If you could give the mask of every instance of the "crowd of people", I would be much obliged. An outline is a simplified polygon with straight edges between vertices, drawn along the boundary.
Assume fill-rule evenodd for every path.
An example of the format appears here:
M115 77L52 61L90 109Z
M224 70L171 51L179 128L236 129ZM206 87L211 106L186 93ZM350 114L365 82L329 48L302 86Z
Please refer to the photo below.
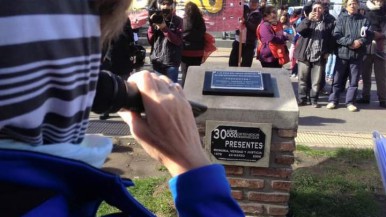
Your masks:
M240 24L237 28L229 57L229 66L251 67L255 57L263 67L281 68L288 63L291 76L298 79L298 106L311 105L315 108L320 108L319 94L329 95L326 108L331 109L338 108L341 92L346 92L345 105L350 112L358 111L356 104L361 103L366 104L370 103L371 75L374 68L379 103L380 107L386 108L386 83L384 41L386 28L385 7L382 0L368 0L365 6L361 6L359 1L345 1L341 12L336 18L329 13L330 0L310 1L305 4L304 8L288 12L288 6L284 5L279 8L265 4L265 1L251 0L243 6L243 15L240 19ZM150 59L154 71L167 76L174 82L178 82L178 74L180 69L182 76L181 85L184 86L189 66L202 64L205 43L206 25L200 10L192 1L185 5L185 17L178 17L175 12L176 3L172 0L157 0L152 7L155 11L161 11L162 19L156 20L158 13L151 13L149 17L148 41L151 46ZM358 97L358 83L363 83L362 95Z
M350 112L358 111L357 103L370 104L371 76L374 68L379 107L386 108L386 98L385 45L384 41L386 33L386 8L382 0L368 0L365 6L360 4L359 0L348 0L343 2L343 9L336 18L329 13L330 0L308 1L301 10L295 10L289 15L287 6L283 6L278 10L273 6L263 6L251 5L252 0L248 7L244 7L244 17L242 21L245 27L241 27L237 32L244 31L246 36L250 38L250 33L255 32L255 44L237 37L233 44L228 66L251 66L243 61L251 59L256 55L256 59L260 62L262 67L282 68L284 64L289 63L292 77L298 77L298 106L312 105L315 109L321 107L318 101L320 93L329 95L326 109L334 109L338 106L341 93L346 92L345 105ZM255 46L256 52L242 52L241 59L241 64L236 65L235 56L240 39L248 47ZM359 83L363 83L363 87L361 97L357 97ZM251 26L250 22L255 22L256 31L246 27ZM260 13L261 21L250 18L252 14L256 18ZM327 87L326 83L331 83L331 88ZM289 43L291 48L286 48Z

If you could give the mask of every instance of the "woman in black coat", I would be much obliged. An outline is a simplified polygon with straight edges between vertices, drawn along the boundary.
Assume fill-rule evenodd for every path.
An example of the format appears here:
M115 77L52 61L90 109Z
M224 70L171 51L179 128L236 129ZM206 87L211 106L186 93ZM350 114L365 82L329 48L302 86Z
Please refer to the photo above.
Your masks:
M206 28L202 13L201 12L197 5L192 2L188 2L185 6L185 15L183 21L183 46L181 67L182 79L182 86L184 85L188 68L190 66L197 66L201 65L204 51L205 42L204 37L206 30Z

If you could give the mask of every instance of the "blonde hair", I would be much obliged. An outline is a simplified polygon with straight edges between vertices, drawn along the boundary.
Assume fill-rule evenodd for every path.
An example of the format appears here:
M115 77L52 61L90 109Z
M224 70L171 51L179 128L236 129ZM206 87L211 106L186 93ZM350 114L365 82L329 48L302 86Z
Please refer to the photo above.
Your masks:
M123 30L123 26L128 18L127 11L132 0L97 0L96 3L96 8L100 15L101 19L101 41L102 45L106 45L112 40L116 38Z

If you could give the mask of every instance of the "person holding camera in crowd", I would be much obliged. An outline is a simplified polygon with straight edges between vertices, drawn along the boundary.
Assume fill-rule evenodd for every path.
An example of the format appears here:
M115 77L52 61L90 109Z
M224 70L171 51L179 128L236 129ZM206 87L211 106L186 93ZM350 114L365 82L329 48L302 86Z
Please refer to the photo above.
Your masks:
M224 168L219 165L212 165L202 148L199 136L191 108L180 86L166 77L147 72L140 72L130 77L127 82L115 74L100 70L101 58L101 45L106 44L119 35L127 16L125 12L131 1L115 0L85 0L69 1L65 0L47 1L38 0L28 1L20 0L6 1L0 0L0 4L4 6L0 8L0 30L2 34L0 60L0 168L0 207L3 216L95 216L98 207L103 200L124 212L123 216L154 216L131 197L126 188L133 184L130 180L122 179L117 175L105 172L97 168L102 166L112 148L112 141L102 136L94 135L86 135L90 110L103 112L117 110L122 107L129 108L142 107L142 109L130 111L121 110L120 115L129 125L133 135L150 155L164 164L173 177L169 183L179 216L187 217L212 216L245 216L231 195L230 187L227 181ZM145 111L146 117L138 112Z
M306 18L302 20L296 30L300 35L295 51L295 57L298 61L298 89L299 101L298 105L301 106L307 105L309 95L312 106L316 108L319 108L318 100L324 73L325 66L329 53L332 53L334 48L334 40L332 36L332 32L334 28L334 20L327 19L323 16L324 12L324 8L321 2L310 3L308 4L312 4L312 11L308 14Z
M326 107L328 109L335 109L339 103L340 95L345 89L347 79L349 79L349 86L346 93L345 103L348 111L355 112L359 109L354 105L357 93L359 78L363 69L363 58L366 53L366 45L372 41L373 33L367 29L370 25L367 19L362 15L358 13L359 5L359 0L348 0L345 5L345 11L342 11L338 18L333 32L333 36L335 39L337 44L335 50L337 56L334 70L335 72L332 85L332 92L329 96L329 102Z
M147 34L149 43L151 45L150 60L155 71L169 77L174 82L178 82L178 75L182 52L182 36L183 20L175 14L175 2L172 0L157 0L156 4L156 8L149 8L149 23L150 23Z

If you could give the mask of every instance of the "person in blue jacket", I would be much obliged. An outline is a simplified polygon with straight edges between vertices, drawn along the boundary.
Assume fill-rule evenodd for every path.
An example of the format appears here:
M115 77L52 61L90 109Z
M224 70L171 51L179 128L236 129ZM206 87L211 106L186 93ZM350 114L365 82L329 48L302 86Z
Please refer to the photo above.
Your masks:
M131 1L91 0L66 1L18 0L9 1L0 0L0 33L0 130L0 208L3 216L94 216L100 204L103 200L112 205L116 206L127 216L154 216L133 198L125 187L132 185L131 181L103 171L99 169L103 164L112 149L112 141L102 136L86 134L90 111L95 109L95 97L101 92L117 92L118 86L111 87L115 81L121 81L114 74L100 71L101 55L101 45L116 37L127 17L125 12ZM174 83L167 77L144 71L130 77L126 84L136 85L141 96L146 117L136 112L121 110L120 115L130 126L132 134L150 155L161 162L173 176L169 183L179 217L219 216L244 216L243 212L231 195L231 191L223 166L211 163L203 150L191 108L180 85ZM124 98L115 95L116 102Z

